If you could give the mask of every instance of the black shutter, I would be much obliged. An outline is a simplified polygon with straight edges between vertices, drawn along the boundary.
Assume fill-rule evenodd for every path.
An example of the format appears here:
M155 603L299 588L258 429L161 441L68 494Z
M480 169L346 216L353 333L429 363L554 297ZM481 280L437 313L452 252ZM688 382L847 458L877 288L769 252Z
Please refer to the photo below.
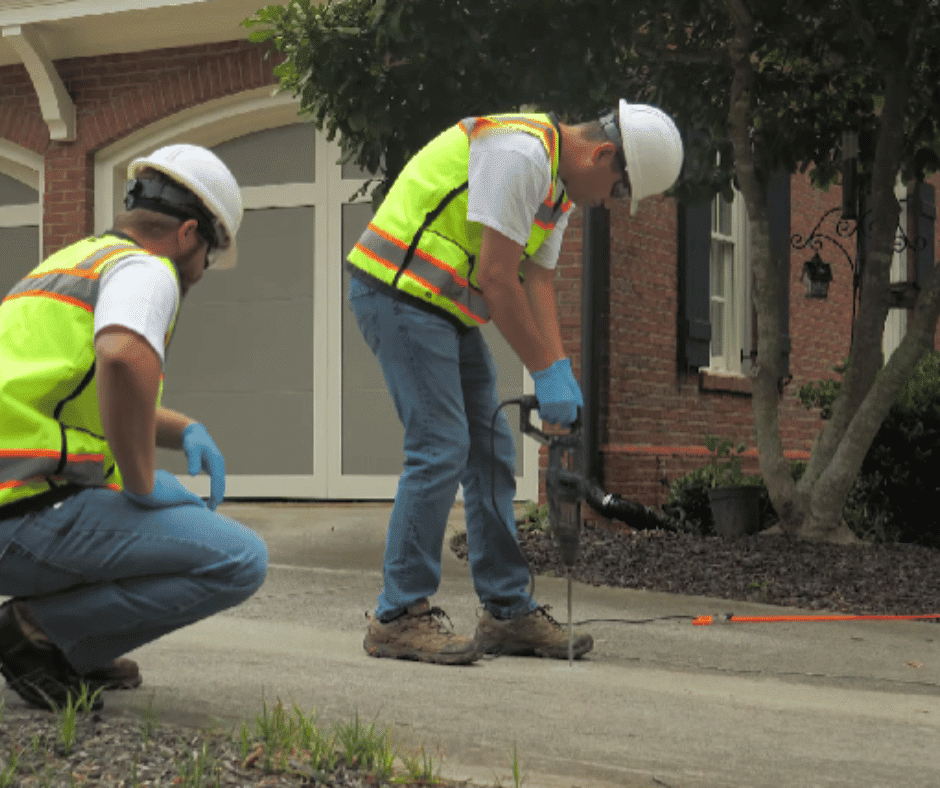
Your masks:
M934 258L936 206L935 189L933 185L921 181L917 183L915 188L916 198L914 202L916 212L915 219L916 223L915 258L915 281L922 286L933 269L935 262Z
M780 316L781 354L779 373L780 379L787 379L790 375L790 360L791 340L789 328L790 234L791 206L791 191L790 174L786 172L777 172L770 177L768 185L769 238L771 258L779 267L782 303Z
M678 336L679 366L682 373L709 366L711 333L710 316L710 259L711 237L711 200L680 206L679 235L679 296L680 300Z

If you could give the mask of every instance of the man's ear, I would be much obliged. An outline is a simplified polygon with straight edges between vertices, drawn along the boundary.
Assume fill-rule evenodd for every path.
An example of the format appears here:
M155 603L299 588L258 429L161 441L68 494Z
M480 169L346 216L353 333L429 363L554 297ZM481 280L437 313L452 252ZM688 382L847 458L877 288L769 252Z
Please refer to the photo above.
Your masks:
M187 240L191 240L196 236L198 228L198 220L190 218L183 221L178 230L178 240L181 245Z
M616 156L616 147L611 141L606 141L596 145L593 150L591 161L592 164L597 164L610 162Z

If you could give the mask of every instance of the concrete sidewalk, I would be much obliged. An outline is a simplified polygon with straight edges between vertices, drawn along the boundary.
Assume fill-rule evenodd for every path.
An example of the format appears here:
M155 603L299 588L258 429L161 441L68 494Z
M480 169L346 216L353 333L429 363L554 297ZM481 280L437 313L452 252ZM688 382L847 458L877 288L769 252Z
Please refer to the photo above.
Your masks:
M382 556L389 504L317 505L224 504L220 511L254 528L268 542L271 569L260 592L240 607L175 633L134 652L145 678L140 690L108 694L105 711L144 710L152 703L162 719L201 725L253 721L263 697L317 710L321 723L348 722L355 716L390 728L401 747L424 745L449 777L510 786L514 748L528 788L656 788L795 788L814 786L934 788L940 785L940 631L936 624L908 622L776 623L694 627L689 620L588 624L597 644L589 657L570 668L566 662L507 657L485 660L467 668L368 658L361 647L367 619L380 589ZM784 614L787 609L703 598L579 586L574 589L575 620L652 618L732 612L739 615ZM445 548L442 587L433 602L446 609L458 631L472 634L479 608L468 569ZM565 581L539 577L536 582L536 598L565 616ZM451 519L455 530L462 527L460 508Z

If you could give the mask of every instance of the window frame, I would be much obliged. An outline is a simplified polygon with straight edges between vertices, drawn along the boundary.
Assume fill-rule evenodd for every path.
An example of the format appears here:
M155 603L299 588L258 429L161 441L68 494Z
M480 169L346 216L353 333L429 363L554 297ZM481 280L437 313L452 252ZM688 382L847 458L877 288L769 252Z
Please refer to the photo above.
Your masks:
M747 372L752 341L753 311L751 304L750 247L746 205L742 194L736 189L731 203L718 193L711 202L711 223L709 257L709 319L712 326L712 338L709 344L709 366L704 370L717 375L744 376ZM723 286L726 292L720 296L715 294L716 267L715 250L721 246L731 249L730 266L722 272ZM728 227L722 227L721 215L722 207L727 211ZM715 352L716 340L719 331L722 347L719 352ZM715 319L715 310L720 311L720 322Z

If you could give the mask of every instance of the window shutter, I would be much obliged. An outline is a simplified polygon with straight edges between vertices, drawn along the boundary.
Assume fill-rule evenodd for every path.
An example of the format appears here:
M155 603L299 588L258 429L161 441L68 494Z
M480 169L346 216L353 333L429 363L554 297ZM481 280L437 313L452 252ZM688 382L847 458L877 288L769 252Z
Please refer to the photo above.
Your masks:
M917 235L915 243L915 281L921 285L934 268L934 262L936 205L935 190L933 185L921 181L916 184L916 231Z
M791 191L790 174L786 172L777 172L770 177L768 185L769 240L772 259L778 261L782 301L780 318L781 350L779 377L786 380L790 375L790 360L791 340L789 328L789 304Z
M708 366L710 362L711 325L710 320L710 259L711 237L711 200L680 206L679 235L679 295L680 299L678 341L680 373Z

